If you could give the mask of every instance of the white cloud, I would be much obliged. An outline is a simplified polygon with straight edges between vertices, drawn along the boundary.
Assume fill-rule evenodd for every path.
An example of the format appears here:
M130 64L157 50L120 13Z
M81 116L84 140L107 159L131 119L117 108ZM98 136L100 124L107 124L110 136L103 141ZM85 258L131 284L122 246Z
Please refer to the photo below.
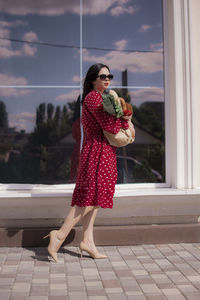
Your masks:
M69 12L69 13L80 14L80 0L59 0L55 1L43 0L42 1L38 0L32 1L34 0L23 0L19 1L13 0L6 1L4 0L0 0L0 11L13 15L20 15L24 16L30 14L34 14L50 16L57 16L62 15ZM112 15L117 16L125 13L132 14L136 11L136 7L129 5L130 0L83 0L83 14L96 15L109 12Z
M9 117L9 126L11 127L15 127L17 131L23 130L27 130L25 131L28 132L32 131L33 128L35 123L35 113L26 112L22 112L18 114L9 114L8 119Z
M29 95L32 93L32 90L28 89L18 88L0 88L0 96L3 97L9 97L13 96L15 97Z
M11 76L4 74L0 73L0 85L4 85L6 86L11 85L9 86L22 85L27 85L28 82L27 82L26 78L21 77L17 77ZM32 93L33 91L29 89L19 88L11 88L7 87L9 88L0 88L0 96L4 97L8 97L15 96L13 97L28 95Z
M117 50L124 50L125 49L128 42L126 41L128 40L120 40L114 43L114 44Z
M131 101L134 105L138 106L144 102L148 101L159 102L163 102L164 100L164 89L159 87L152 87L148 88L144 88L136 90L129 91L129 93L131 96Z
M38 41L38 37L36 33L32 31L28 32L26 32L23 37L24 40L31 42Z
M4 40L4 38L6 39L10 37L10 30L8 29L3 28L0 23L0 37L3 39L0 39L0 46L6 47L10 46L11 42L8 40Z
M22 52L19 50L10 50L4 47L0 47L0 58L6 58L16 56L22 56Z
M74 77L73 75L72 82L79 83L80 85L80 80L81 82L80 77L81 76L76 75Z
M61 102L69 102L76 101L80 93L79 89L77 92L77 90L73 90L68 93L62 94L56 97L56 101Z
M119 16L123 14L134 14L137 10L137 8L132 6L125 7L121 6L114 6L116 7L112 8L110 12L112 16Z
M30 56L34 56L37 51L37 48L28 44L24 44L20 50L13 50L11 46L12 46L11 41L7 40L0 39L0 58L5 59L11 57L17 57ZM28 32L23 35L23 39L28 41L31 42L39 40L37 34L31 31L29 32ZM11 34L10 30L0 28L0 36L4 38L10 38L10 34Z
M29 45L28 44L24 44L22 49L21 50L21 57L24 53L25 56L34 56L37 51L37 48Z
M129 72L144 73L154 73L159 71L163 71L163 57L162 53L135 52L130 53L126 53L114 51L109 52L103 56L98 56L92 55L89 51L85 49L83 52L83 60L86 62L97 63L95 62L100 61L103 63L107 65L111 68L111 71L113 69L121 71L127 68Z
M163 50L163 42L159 42L161 43L151 43L150 45L150 49L154 51L158 51L162 52Z
M138 31L141 32L147 32L153 27L151 25L143 24L139 29Z
M8 22L10 21L0 21L0 27L9 27L7 28L12 27L23 26L27 26L27 22L19 20L20 19L17 19L13 21Z
M0 74L0 85L11 85L9 86L16 85L27 85L27 81L26 78L22 77L17 77L8 75L1 73Z

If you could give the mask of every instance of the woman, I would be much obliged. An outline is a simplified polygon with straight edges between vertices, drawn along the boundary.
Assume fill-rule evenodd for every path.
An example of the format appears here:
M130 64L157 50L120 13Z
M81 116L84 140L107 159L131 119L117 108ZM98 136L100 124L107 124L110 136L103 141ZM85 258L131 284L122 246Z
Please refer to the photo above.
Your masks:
M102 98L102 93L110 86L110 81L113 77L108 67L103 64L95 64L90 67L87 73L84 83L82 117L82 123L84 131L84 140L80 160L80 165L75 188L72 198L71 209L60 229L51 231L45 238L49 236L50 240L48 252L57 263L57 252L71 230L78 221L82 219L83 233L83 239L80 244L81 257L84 249L92 258L106 258L106 256L99 253L95 245L93 235L93 227L97 212L99 207L106 208L113 208L113 198L117 179L116 156L116 148L110 145L103 135L103 130L116 134L121 128L128 129L128 121L123 119L114 117L103 111L101 106Z

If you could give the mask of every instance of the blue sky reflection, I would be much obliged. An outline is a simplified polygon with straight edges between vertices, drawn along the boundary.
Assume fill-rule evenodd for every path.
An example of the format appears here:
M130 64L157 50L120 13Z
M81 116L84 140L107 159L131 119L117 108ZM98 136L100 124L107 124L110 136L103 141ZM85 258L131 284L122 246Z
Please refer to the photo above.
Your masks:
M50 102L61 106L68 102L76 100L77 92L76 86L80 85L82 78L80 78L80 0L39 1L25 0L18 1L12 0L8 1L0 0L0 10L1 14L0 21L0 86L30 86L30 88L0 88L0 100L5 102L9 117L9 126L24 129L29 132L33 129L36 108L42 102ZM163 82L163 37L162 14L162 0L83 0L83 16L82 31L83 46L82 53L84 75L90 65L97 62L102 62L109 65L115 77L113 84L121 86L121 74L126 68L128 73L128 86L150 86L152 89L129 90L134 104L138 105L145 101L164 101ZM54 88L42 90L31 89L32 85L47 86L66 86L66 90ZM74 86L74 90L67 87Z

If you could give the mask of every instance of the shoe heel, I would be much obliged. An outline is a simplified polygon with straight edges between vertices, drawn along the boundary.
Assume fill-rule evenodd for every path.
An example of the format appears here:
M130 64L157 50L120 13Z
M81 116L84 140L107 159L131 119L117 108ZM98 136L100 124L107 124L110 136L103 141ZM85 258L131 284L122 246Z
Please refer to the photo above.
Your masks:
M49 234L43 237L43 239L45 239L49 237L51 235Z
M82 249L80 249L80 257L82 260Z

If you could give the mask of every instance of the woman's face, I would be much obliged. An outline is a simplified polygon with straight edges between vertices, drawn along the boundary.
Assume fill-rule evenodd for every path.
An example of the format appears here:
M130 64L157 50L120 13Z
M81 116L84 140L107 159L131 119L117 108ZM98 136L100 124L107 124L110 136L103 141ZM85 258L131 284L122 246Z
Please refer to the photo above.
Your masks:
M99 91L97 92L103 93L105 89L107 89L109 87L110 83L110 79L107 77L104 79L100 78L99 76L102 75L108 75L110 74L109 70L105 67L103 67L99 72L97 77L95 81L92 82L94 87L94 90Z

